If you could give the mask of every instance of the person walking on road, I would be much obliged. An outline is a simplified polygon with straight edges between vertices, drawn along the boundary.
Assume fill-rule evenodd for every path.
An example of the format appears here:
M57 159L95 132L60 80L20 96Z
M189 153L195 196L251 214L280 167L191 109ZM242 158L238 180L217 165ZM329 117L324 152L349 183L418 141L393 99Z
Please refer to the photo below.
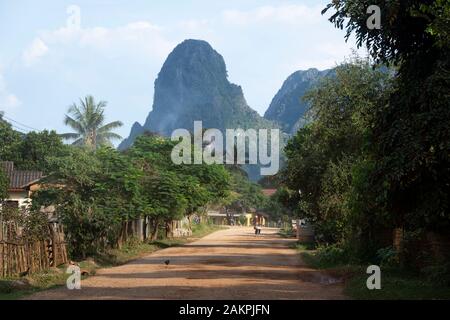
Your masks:
M255 228L254 226L255 232L255 236L260 235L261 233L261 229L262 229L260 225L259 224L255 224Z

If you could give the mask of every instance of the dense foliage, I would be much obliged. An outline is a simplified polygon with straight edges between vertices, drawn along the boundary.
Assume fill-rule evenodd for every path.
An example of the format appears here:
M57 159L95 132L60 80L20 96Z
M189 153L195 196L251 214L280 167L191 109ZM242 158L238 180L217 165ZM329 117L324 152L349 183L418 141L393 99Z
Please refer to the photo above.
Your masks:
M8 191L9 181L2 169L0 167L0 203L5 200L8 196Z
M360 19L356 11L364 5L364 1L341 1L335 8L338 15L331 20L339 25L343 15L351 19L347 29L348 33L354 32L358 39L366 43L373 57L382 62L399 64L398 75L388 104L377 110L373 123L373 132L370 152L374 160L373 170L368 173L368 177L376 188L385 192L386 196L376 199L372 202L378 209L389 212L397 225L413 231L419 228L446 234L450 229L449 200L450 188L450 102L450 43L448 38L450 2L439 1L372 1L371 4L379 4L384 13L383 18L382 29L368 31L366 26Z
M71 148L67 156L53 158L50 162L54 172L47 177L47 187L34 195L33 206L52 205L56 206L56 212L65 226L72 254L86 256L120 244L123 239L127 237L128 229L128 222L138 218L148 218L151 239L155 240L161 227L169 229L171 221L189 217L195 213L202 213L208 204L216 202L227 196L229 187L229 175L223 166L176 166L171 161L170 154L174 144L169 140L155 135L147 135L139 138L133 147L124 154L106 146L94 151L89 148Z
M239 214L250 209L263 207L265 199L258 184L250 183L243 171L221 165L175 165L171 160L171 154L175 143L158 135L146 134L136 140L133 147L122 153L100 143L94 149L89 143L76 146L64 145L59 135L52 131L32 132L25 134L19 134L5 121L1 120L2 140L0 144L2 161L14 161L16 169L44 171L46 175L39 190L33 194L31 222L36 220L42 207L55 208L57 216L64 226L72 257L91 255L120 245L136 232L130 222L142 217L144 223L143 228L147 228L151 240L171 235L171 221L191 217L195 214L204 215L210 206L226 207ZM0 172L1 196L7 198L6 189L8 182L4 174Z
M230 178L228 173L222 165L197 165L193 166L187 165L176 165L171 161L170 154L175 144L168 139L153 135L145 135L138 138L127 154L141 169L143 173L143 197L150 206L149 214L154 232L152 236L156 238L158 225L179 219L184 216L189 216L195 213L204 213L208 204L218 203L228 196Z
M51 171L51 167L48 162L49 157L61 156L67 153L68 147L64 145L59 136L55 131L49 131L45 130L40 132L31 132L27 134L22 134L14 130L10 124L0 118L0 161L13 161L16 169L29 170L38 170L47 173Z
M2 118L2 114L0 112L0 160L7 160L12 161L20 159L18 152L18 149L21 142L21 134L14 130L13 129L10 123L9 123Z
M233 169L229 168L232 176L232 189L234 193L227 204L228 208L238 213L247 212L254 210L261 209L265 207L267 199L262 193L262 189L261 186L248 180L247 176L243 170L234 168Z
M298 191L292 193L284 202L292 203L292 198L297 200L297 207L292 209L303 218L308 218L316 227L321 239L327 242L342 241L345 237L345 230L350 222L349 199L353 177L353 169L356 164L364 161L364 149L370 129L370 123L373 118L374 110L385 103L390 81L387 70L373 69L368 61L356 58L351 61L337 67L335 77L325 78L319 85L309 92L305 98L311 105L309 113L309 124L299 130L297 134L288 144L286 148L286 154L288 159L284 173L285 182L290 189Z
M51 172L52 169L47 160L49 157L60 156L66 154L68 150L67 146L63 144L60 137L55 131L49 131L45 130L40 132L31 132L23 136L17 150L19 157L15 163L16 167L26 170L38 170L47 173Z
M450 4L447 0L425 1L388 1L342 0L331 2L323 12L333 12L329 20L339 28L347 30L347 38L355 34L359 46L366 46L373 60L373 70L368 63L357 61L339 67L335 78L326 79L306 96L311 105L311 122L292 139L286 149L288 159L284 177L287 185L293 192L297 213L310 219L316 227L321 240L326 243L337 243L340 249L344 249L346 258L373 260L391 250L385 247L392 245L392 229L403 229L403 252L397 252L396 257L410 267L418 264L413 261L417 258L424 263L424 253L416 246L428 236L447 237L450 230L449 199L450 189L450 102L450 53L449 46ZM371 4L381 7L381 29L369 29L367 9ZM391 81L385 68L377 69L379 65L397 66Z

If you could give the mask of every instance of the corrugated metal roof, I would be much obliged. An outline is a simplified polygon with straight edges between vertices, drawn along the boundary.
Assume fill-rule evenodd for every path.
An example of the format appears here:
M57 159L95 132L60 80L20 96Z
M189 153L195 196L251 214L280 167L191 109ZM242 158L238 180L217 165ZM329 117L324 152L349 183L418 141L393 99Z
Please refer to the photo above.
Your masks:
M3 170L8 178L9 178L10 182L9 189L24 189L31 184L37 181L43 177L43 173L39 171L25 170L14 170L14 163L9 161L4 162L0 162L0 166Z

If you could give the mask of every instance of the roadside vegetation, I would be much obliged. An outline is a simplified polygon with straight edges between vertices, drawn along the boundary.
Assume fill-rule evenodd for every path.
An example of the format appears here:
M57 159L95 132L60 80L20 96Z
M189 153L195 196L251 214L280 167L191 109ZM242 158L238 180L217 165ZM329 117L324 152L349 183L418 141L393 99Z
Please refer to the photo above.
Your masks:
M438 270L431 268L425 269L421 272L407 268L402 268L386 260L386 257L380 257L381 272L381 290L368 290L366 284L368 276L367 272L367 264L357 263L358 262L349 263L349 259L345 256L345 252L336 246L322 247L317 248L312 244L297 244L295 247L300 253L305 263L311 267L317 269L322 270L334 277L342 280L344 284L344 292L350 299L365 300L384 300L439 299L446 300L450 299L448 271L443 267Z
M83 278L95 275L97 270L101 268L108 268L123 265L159 250L183 245L190 242L195 241L212 233L223 229L223 227L206 224L194 224L192 236L173 239L163 239L152 241L141 242L135 239L131 239L119 249L110 249L95 256L77 263L83 274ZM40 291L66 285L66 282L69 275L65 273L67 266L62 266L50 269L23 277L0 279L0 300L15 300Z
M283 228L280 229L278 233L281 237L286 238L292 238L296 236L295 230L290 226L289 227Z
M262 195L260 185L250 183L240 167L217 165L174 165L170 158L175 142L148 132L137 138L131 149L121 152L111 147L111 140L120 138L112 131L122 124L118 121L105 124L105 103L88 96L70 108L65 121L74 131L60 136L54 131L19 133L0 116L0 161L12 161L21 170L42 170L45 174L44 187L33 195L30 217L38 217L41 207L54 206L57 218L64 227L70 259L84 262L84 268L95 270L96 265L116 265L157 249L181 244L186 240L172 238L171 222L195 217L204 217L208 208L217 206L237 213L263 208L276 221L289 221L294 218L306 219L315 229L316 242L311 245L301 243L296 246L311 266L341 275L346 281L346 291L350 297L364 299L449 298L450 286L450 207L450 129L450 38L448 34L449 4L446 0L429 1L373 0L370 4L380 6L383 12L380 30L367 28L367 1L357 0L332 1L323 12L332 13L330 21L337 27L356 37L359 46L367 46L370 57L354 56L335 68L332 76L322 80L304 97L310 108L303 125L287 144L285 167L277 179L277 191L269 201ZM54 269L30 276L30 287L41 289L57 284L66 276ZM366 286L366 267L378 264L382 269L382 290L369 291ZM150 233L143 243L134 241L129 223L145 217ZM28 285L0 281L0 293L17 292L14 287ZM47 221L31 219L27 230L36 235ZM0 202L7 197L7 183L4 173L0 172ZM7 215L0 211L3 222L19 218L18 214ZM197 235L208 234L210 227L197 227ZM291 237L293 231L289 228L280 231L281 236ZM61 138L74 140L74 145L64 145Z
M289 142L286 148L286 165L279 178L285 190L277 195L279 203L290 212L290 217L306 219L315 228L317 251L304 253L305 259L311 266L341 273L348 279L346 292L353 298L371 299L428 298L444 299L450 296L450 253L448 249L450 230L449 198L450 190L450 139L449 132L450 44L447 29L450 10L448 1L411 1L407 3L400 1L374 1L370 4L380 6L382 13L381 30L369 30L366 23L366 1L356 0L330 2L325 11L333 14L330 21L341 29L346 29L347 36L355 35L361 46L367 46L370 56L366 58L354 57L335 68L334 75L319 82L305 97L310 107L305 124ZM382 266L382 290L369 291L366 286L366 270L369 265ZM404 29L405 25L416 27Z
M171 222L196 217L202 219L209 207L224 207L238 214L250 209L263 206L265 198L257 184L251 183L239 167L227 167L223 165L175 165L171 160L171 153L175 144L167 138L150 133L146 133L137 139L131 148L123 152L111 148L109 139L118 137L109 131L119 126L119 121L103 125L105 102L95 103L94 97L87 97L69 109L71 116L66 116L66 124L79 129L77 133L60 135L46 131L23 134L16 132L8 122L0 118L0 161L13 161L17 169L43 171L46 177L41 181L41 188L33 194L31 211L38 215L42 207L55 207L55 215L64 227L70 258L75 259L93 256L109 249L120 248L133 233L130 223L138 218L148 222L149 241L172 237ZM7 198L7 184L4 174L0 172L1 199ZM75 145L64 145L61 138L77 138ZM44 227L36 224L35 228Z
M171 160L171 153L175 143L166 138L147 132L137 139L132 147L122 152L111 147L111 140L119 137L112 131L122 124L117 121L105 124L105 102L96 103L93 97L89 96L71 107L65 121L75 132L68 134L60 135L53 131L32 132L24 134L18 132L0 115L0 161L12 161L18 170L41 170L46 177L40 181L40 189L32 193L32 201L27 214L20 209L0 210L0 222L7 224L17 224L24 227L24 235L41 239L48 227L47 213L41 212L42 208L54 208L53 216L63 226L69 259L73 261L80 261L80 267L92 275L97 268L119 265L156 250L179 245L204 236L218 229L205 223L207 209L213 207L223 207L238 214L263 205L265 199L258 185L249 181L242 169L234 166L214 165L175 165ZM63 284L66 278L63 267L25 275L21 278L0 280L0 297L11 297ZM172 221L184 221L193 234L190 238L175 238L172 228ZM136 231L132 223L140 218L148 224L142 227L150 231L144 241L136 241ZM0 168L0 202L8 198L8 180ZM62 138L76 139L73 145L64 144Z

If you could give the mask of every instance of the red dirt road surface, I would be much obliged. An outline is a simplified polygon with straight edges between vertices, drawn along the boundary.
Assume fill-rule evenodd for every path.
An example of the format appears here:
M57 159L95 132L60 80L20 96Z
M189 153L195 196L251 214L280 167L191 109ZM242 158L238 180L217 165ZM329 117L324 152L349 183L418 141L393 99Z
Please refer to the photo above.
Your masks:
M64 287L36 293L27 299L183 299L191 300L202 299L234 300L305 299L345 299L341 285L325 274L305 266L297 252L288 245L296 240L279 238L276 229L264 229L261 236L255 237L252 228L241 228L237 227L217 232L195 242L179 247L164 249L122 266L99 270L96 275L83 281L81 290L69 290ZM165 265L165 260L170 260L170 266Z

